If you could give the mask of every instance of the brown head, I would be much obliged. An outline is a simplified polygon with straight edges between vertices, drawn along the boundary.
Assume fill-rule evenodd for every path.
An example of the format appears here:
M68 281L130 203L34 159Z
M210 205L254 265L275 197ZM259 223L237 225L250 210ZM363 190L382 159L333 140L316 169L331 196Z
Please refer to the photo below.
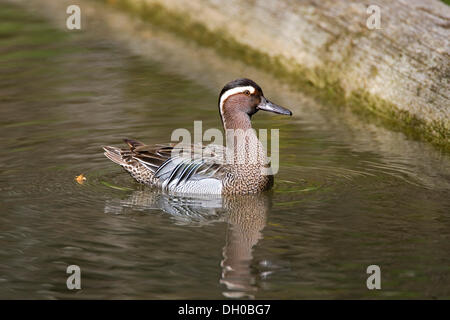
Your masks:
M255 82L249 79L241 78L227 83L222 90L219 96L219 109L223 124L225 129L241 129L245 130L251 128L251 116L259 110L267 111L279 114L288 115L292 115L291 111L273 103L264 97L262 90Z

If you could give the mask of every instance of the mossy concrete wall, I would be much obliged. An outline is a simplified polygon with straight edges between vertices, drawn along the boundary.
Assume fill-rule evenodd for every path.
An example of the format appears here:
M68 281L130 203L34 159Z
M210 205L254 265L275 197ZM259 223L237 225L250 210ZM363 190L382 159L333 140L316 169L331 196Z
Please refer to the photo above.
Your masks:
M360 113L371 116L394 128L399 128L409 135L427 140L448 150L450 146L449 137L450 127L449 46L450 32L449 27L450 7L436 0L411 0L407 2L382 0L372 1L324 0L308 0L304 1L282 0L225 1L211 0L104 0L109 4L117 6L139 16L145 20L184 37L188 37L203 45L215 48L221 54L238 59L279 76L298 89L312 94L325 102L339 106L347 106ZM368 17L367 6L377 4L381 11L381 29L370 30L366 24Z

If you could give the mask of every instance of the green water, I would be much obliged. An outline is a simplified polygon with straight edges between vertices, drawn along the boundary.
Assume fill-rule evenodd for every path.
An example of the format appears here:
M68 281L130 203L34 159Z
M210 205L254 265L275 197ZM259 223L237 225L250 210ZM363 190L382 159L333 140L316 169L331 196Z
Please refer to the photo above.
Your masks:
M52 299L71 298L179 299L250 298L270 299L343 298L409 298L450 299L450 158L426 144L408 140L399 133L386 133L381 140L379 130L361 119L349 125L344 111L336 109L323 112L318 123L316 110L293 108L293 118L257 114L253 121L258 128L280 128L280 169L273 191L259 196L226 198L213 200L171 197L156 193L136 183L117 166L103 156L101 145L120 145L123 138L135 138L150 144L169 142L173 128L193 129L193 120L202 120L204 129L220 126L216 99L221 87L195 80L206 74L187 76L157 59L137 54L102 33L70 32L59 30L43 18L0 1L0 298ZM382 290L368 290L366 268L374 264L381 267ZM81 269L81 290L68 291L66 267L77 264ZM268 98L283 104L283 93L266 86L262 88ZM81 173L88 178L82 185L73 180Z

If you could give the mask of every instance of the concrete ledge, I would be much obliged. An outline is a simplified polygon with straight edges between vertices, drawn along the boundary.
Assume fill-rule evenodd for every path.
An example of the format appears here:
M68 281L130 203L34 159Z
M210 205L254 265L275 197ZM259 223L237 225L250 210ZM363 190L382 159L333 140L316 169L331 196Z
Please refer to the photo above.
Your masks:
M301 2L286 0L242 1L192 0L104 0L108 3L126 10L155 25L181 36L190 38L202 45L216 49L222 55L238 59L248 64L276 75L297 89L310 94L329 104L348 107L357 112L373 118L394 129L400 129L410 136L426 140L450 151L450 88L448 82L450 71L449 61L450 17L450 8L439 1L410 0L406 2L381 0L370 2L381 7L381 29L369 30L366 26L368 4L358 1L336 0L310 0Z

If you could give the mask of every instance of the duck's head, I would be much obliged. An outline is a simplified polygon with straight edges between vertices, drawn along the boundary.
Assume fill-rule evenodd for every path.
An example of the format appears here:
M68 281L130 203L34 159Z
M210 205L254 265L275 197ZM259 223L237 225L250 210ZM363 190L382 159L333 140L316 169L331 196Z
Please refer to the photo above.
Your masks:
M291 111L272 102L265 98L260 86L250 79L240 78L226 84L219 95L219 109L223 124L226 129L247 129L251 127L250 118L254 114L259 110L271 112L284 115L292 115Z

